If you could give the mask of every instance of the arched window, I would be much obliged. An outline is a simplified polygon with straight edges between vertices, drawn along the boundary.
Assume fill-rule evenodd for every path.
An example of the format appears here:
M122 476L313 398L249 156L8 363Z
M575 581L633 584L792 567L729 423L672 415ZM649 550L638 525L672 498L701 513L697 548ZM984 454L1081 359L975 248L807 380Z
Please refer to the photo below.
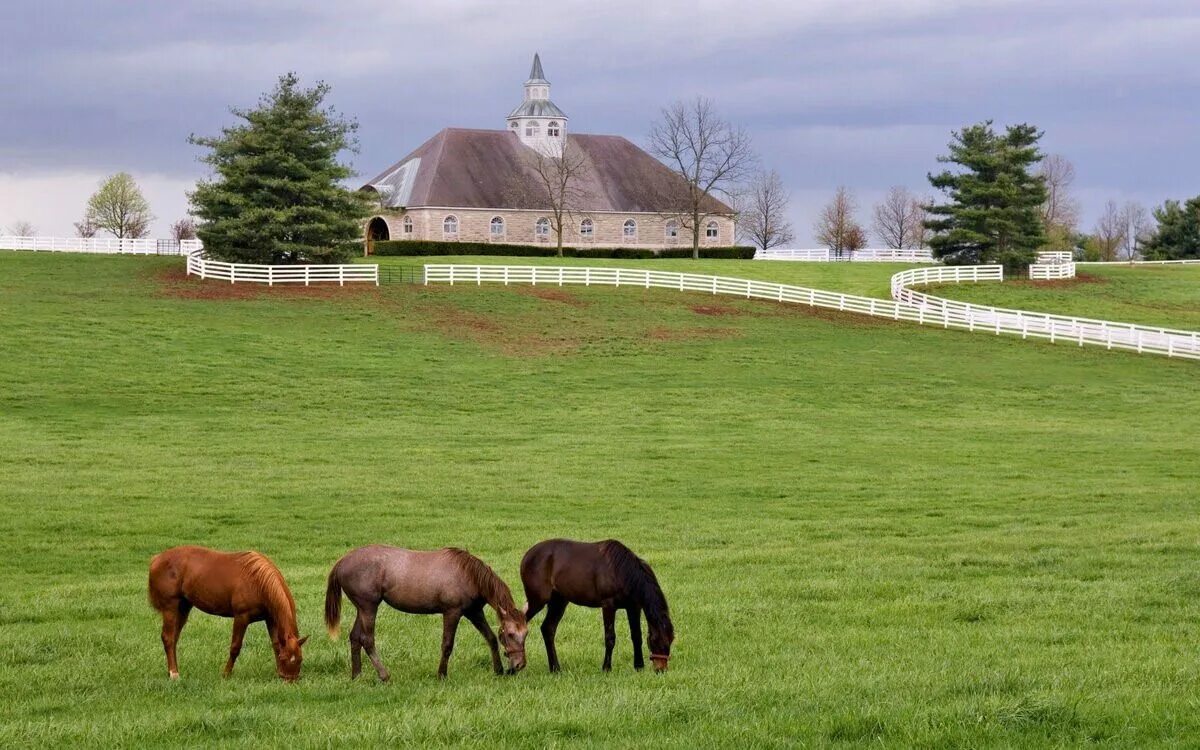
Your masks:
M581 221L580 228L580 236L585 239L591 239L594 235L594 223L590 218L586 218Z
M676 239L678 236L678 223L674 220L668 220L665 225L665 235L668 240Z
M534 137L540 135L540 126L539 122L535 120L527 121L525 132L526 137Z
M514 121L510 123L510 128L515 131L519 128L519 123L518 121Z
M413 233L413 221L410 216L406 216L403 221L403 233L407 235Z
M535 238L540 241L544 241L548 240L550 232L550 221L544 217L538 219L535 224Z
M452 215L445 216L443 223L443 231L445 236L456 236L458 232L458 220L456 216Z
M505 223L503 217L496 216L491 219L490 224L490 233L493 239L503 237L505 233Z
M706 226L706 238L713 239L717 239L719 236L719 230L718 223L714 221L709 221Z
M627 240L635 240L637 235L637 229L636 222L632 219L627 219L623 225L623 237Z
M561 132L559 123L556 121L552 121L548 123L547 130L547 135L551 137L559 137Z

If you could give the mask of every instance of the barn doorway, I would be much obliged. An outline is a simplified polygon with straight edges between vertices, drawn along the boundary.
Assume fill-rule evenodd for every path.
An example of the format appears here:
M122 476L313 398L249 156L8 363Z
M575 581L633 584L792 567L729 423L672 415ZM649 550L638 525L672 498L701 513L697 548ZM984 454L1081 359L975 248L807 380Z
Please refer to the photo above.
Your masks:
M386 241L390 240L390 232L386 221L381 217L374 217L370 221L367 228L366 247L366 254L369 255L373 254L375 241Z

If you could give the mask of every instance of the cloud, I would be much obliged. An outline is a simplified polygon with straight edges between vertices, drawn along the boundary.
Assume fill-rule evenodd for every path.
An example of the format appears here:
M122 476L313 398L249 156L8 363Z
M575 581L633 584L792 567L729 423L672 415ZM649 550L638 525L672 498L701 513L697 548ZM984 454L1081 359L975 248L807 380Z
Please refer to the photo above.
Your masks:
M752 133L767 164L778 168L795 194L816 194L846 183L864 196L880 194L892 183L920 189L954 128L983 119L1035 122L1046 130L1047 148L1075 160L1088 210L1094 194L1131 194L1156 199L1195 193L1195 179L1178 165L1200 160L1200 98L1193 95L1200 82L1194 51L1200 44L1200 9L1193 0L1162 0L1134 5L1123 0L751 0L732 6L723 0L612 0L603 4L574 0L546 4L488 0L429 3L353 0L334 3L261 0L120 4L78 0L51 0L0 6L0 24L11 31L0 50L0 90L7 92L4 116L0 118L0 171L27 190L57 189L64 174L85 177L88 189L101 175L124 169L162 181L164 216L182 207L181 189L203 174L187 135L215 133L229 121L228 106L249 106L287 69L333 84L332 104L360 120L362 151L352 160L361 173L375 173L445 126L499 127L518 98L531 53L540 48L559 103L575 131L617 133L641 142L661 106L675 99L704 93ZM68 227L78 209L46 191L23 210L47 215L59 204L71 215L53 223ZM797 210L797 228L812 224L808 200Z

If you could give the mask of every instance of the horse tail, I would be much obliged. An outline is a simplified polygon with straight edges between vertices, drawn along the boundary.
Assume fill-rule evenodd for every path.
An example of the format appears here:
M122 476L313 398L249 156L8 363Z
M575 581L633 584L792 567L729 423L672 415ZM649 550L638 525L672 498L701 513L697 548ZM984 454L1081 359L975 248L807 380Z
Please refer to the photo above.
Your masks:
M338 566L335 565L328 578L325 601L325 621L329 637L335 641L340 635L340 626L342 591L338 575Z

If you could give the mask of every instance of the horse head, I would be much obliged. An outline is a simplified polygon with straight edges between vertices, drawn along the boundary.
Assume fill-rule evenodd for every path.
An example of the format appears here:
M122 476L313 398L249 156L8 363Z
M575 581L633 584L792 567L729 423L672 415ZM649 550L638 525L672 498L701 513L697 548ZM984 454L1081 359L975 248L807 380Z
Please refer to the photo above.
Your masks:
M526 667L525 644L528 628L524 612L513 608L505 608L499 612L500 621L499 634L499 640L505 651L510 665L508 674L516 674Z
M308 640L307 636L300 638L289 636L276 648L276 666L279 677L288 682L293 682L299 678L302 664L302 646Z

